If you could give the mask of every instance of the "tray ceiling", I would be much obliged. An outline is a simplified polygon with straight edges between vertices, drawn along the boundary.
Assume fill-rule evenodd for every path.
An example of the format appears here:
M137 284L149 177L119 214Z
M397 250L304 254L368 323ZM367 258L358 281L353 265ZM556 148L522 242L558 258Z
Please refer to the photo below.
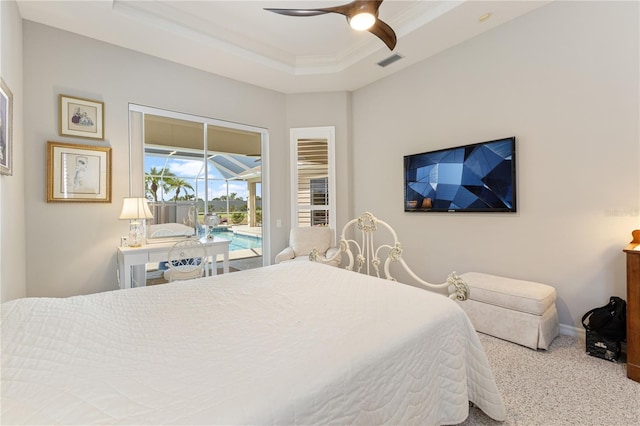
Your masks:
M286 8L309 8L339 5L349 1L268 1L163 1L153 0L139 1L117 0L49 1L18 0L18 7L23 18L220 75L286 93L355 90L544 5L550 1L413 1L387 0L380 6L379 17L394 29L398 37L398 43L393 53L376 37L370 33L351 30L343 16L332 14L313 17L288 17L264 11L263 7ZM402 55L402 59L384 68L376 64L394 54ZM489 20L480 18L490 13Z

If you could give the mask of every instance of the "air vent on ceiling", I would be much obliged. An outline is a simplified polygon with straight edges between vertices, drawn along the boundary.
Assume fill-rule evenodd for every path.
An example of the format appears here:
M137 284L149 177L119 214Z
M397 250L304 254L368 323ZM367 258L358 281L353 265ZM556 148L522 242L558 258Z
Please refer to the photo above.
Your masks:
M387 58L377 63L380 67L385 67L403 58L403 56L399 54L393 54Z

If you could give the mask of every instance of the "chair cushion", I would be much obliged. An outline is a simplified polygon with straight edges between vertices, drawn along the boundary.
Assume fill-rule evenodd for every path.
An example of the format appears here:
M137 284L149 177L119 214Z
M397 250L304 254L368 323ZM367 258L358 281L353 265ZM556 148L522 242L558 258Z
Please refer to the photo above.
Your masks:
M178 269L173 269L165 270L163 274L164 279L168 281L175 281L188 280L197 278L201 278L203 276L204 268L199 268L195 269L191 268L183 270Z
M292 228L290 234L290 245L293 249L296 257L301 256L308 256L315 247L320 253L325 253L331 245L333 233L330 227L298 227L296 228Z
M536 282L526 281L475 272L468 272L459 276L470 286L470 294L469 299L484 303L531 314L538 315L542 315L556 300L556 291L554 287Z

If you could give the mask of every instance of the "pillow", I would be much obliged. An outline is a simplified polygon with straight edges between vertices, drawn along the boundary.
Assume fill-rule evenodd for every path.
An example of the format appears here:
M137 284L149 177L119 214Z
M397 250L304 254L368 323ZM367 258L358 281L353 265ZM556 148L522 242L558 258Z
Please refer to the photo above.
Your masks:
M161 224L154 224L149 226L149 233L150 237L156 237L179 236L191 236L195 234L194 228L183 224L177 223L165 223Z

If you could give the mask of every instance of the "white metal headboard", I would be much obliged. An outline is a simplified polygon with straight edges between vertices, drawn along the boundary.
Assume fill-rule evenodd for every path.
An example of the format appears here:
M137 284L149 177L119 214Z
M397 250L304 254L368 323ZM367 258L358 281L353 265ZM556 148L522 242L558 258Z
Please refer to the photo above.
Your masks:
M450 299L463 301L467 299L469 294L469 287L454 271L449 275L446 282L441 284L434 284L424 281L411 270L402 257L403 250L396 233L390 225L379 219L369 212L365 212L359 217L348 222L343 228L339 242L340 250L331 258L325 259L314 249L309 256L310 260L323 263L327 263L337 258L343 253L347 254L348 262L344 269L353 271L355 267L356 272L372 275L394 281L397 280L390 274L390 264L397 261L404 269L418 284L431 290L448 289ZM374 242L374 234L380 227L385 228L390 232L393 239L393 245L383 244L376 248ZM347 239L346 235L349 229L355 225L354 233L357 239L358 230L362 234L360 243L354 239ZM383 276L381 276L380 269L381 257L386 251L386 258L383 265Z

